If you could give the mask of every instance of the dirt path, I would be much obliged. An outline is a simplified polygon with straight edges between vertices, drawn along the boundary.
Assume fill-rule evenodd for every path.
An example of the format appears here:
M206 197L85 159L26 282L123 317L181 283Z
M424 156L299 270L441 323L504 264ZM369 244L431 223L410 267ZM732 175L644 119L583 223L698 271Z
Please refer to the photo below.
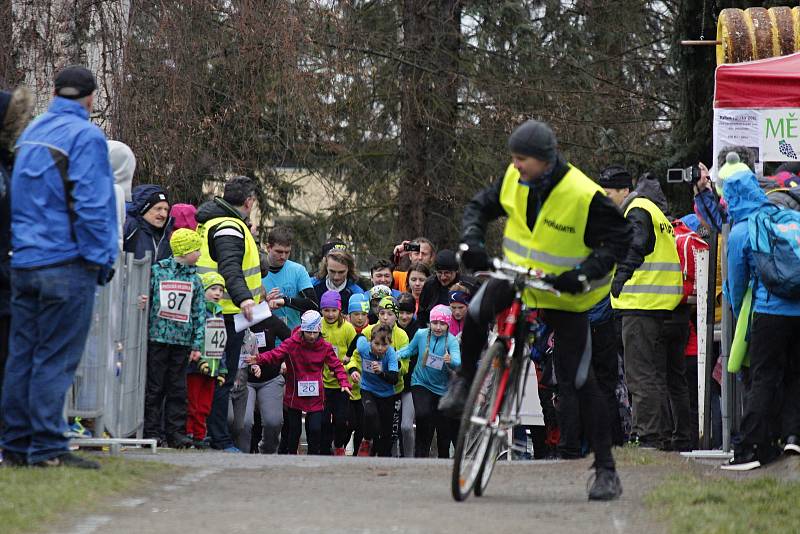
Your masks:
M471 498L465 503L454 503L449 494L450 461L241 455L210 452L163 452L155 456L128 453L129 457L165 462L191 467L190 472L174 481L153 488L149 494L139 495L111 504L93 516L81 518L65 531L84 534L95 532L136 533L216 532L233 533L412 533L555 532L562 534L664 532L664 526L655 523L642 502L643 497L672 468L662 460L642 465L628 465L623 461L620 471L625 491L621 499L611 503L590 503L585 498L590 461L500 463L485 497Z

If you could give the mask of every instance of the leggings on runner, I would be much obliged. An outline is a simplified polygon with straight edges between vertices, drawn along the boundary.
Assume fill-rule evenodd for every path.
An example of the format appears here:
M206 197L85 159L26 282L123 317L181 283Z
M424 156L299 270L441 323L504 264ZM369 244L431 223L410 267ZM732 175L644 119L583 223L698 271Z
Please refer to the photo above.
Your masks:
M430 448L435 429L437 438L437 449L439 458L449 458L452 424L450 419L445 416L438 409L438 404L440 397L423 386L415 385L411 387L417 424L417 431L415 453L415 457L429 457Z
M305 425L306 435L308 446L307 454L312 455L320 455L321 432L323 413L322 411L306 413ZM299 446L299 442L302 431L302 411L290 408L286 408L285 417L285 423L284 427L287 432L287 441L289 454L296 454Z
M333 446L339 448L344 447L349 440L348 423L350 407L348 395L339 389L325 388L325 397L324 401L325 405L322 426L322 435L321 454L327 455L331 454L331 443L333 440Z
M357 454L357 452L363 439L363 427L364 411L361 399L349 401L350 405L349 427L348 432L352 431L353 449L353 454Z
M362 400L364 411L364 439L373 441L372 449L374 454L378 456L387 457L391 455L392 437L392 430L395 407L395 395L387 397L380 397L362 389Z

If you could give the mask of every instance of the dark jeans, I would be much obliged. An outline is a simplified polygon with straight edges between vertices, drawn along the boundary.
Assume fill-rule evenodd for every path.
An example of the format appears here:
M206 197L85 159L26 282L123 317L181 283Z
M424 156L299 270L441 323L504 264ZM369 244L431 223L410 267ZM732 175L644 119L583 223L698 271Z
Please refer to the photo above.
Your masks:
M0 447L27 456L29 463L36 463L68 452L67 425L63 416L65 396L72 382L83 352L91 321L98 273L79 260L65 265L28 270L12 269L11 328L8 357L2 393L2 409L5 427Z
M425 458L430 456L430 449L434 431L436 431L438 458L449 458L452 424L451 420L438 410L438 403L441 397L422 386L416 385L411 388L416 420L415 457Z
M339 448L346 446L349 437L349 433L348 429L350 408L348 395L339 389L324 388L325 400L325 406L322 424L322 437L321 454L326 455L331 455L331 441L334 447Z
M306 413L305 426L308 450L307 455L319 455L320 451L323 411ZM287 441L289 454L296 454L299 446L299 442L302 431L302 412L288 407L285 411L285 423L284 428L287 433Z
M9 352L9 340L11 320L11 315L0 315L0 399L2 399L2 385L5 372L5 367ZM0 404L0 436L2 436L3 421L2 412L2 407Z
M378 456L387 457L391 456L392 435L395 407L395 395L387 397L380 397L362 389L362 402L364 410L364 439L373 440L372 449L373 454Z
M162 405L164 420L164 430L168 441L185 432L187 413L187 396L186 373L191 347L151 342L148 344L147 363L147 378L145 390L144 431L145 438L157 438L161 437Z
M225 350L225 359L228 372L225 383L215 388L212 409L207 421L208 433L213 448L222 449L233 447L234 443L229 431L227 422L229 399L235 378L244 337L244 332L236 333L234 325L233 315L224 315L227 338Z
M741 425L741 442L743 446L757 446L760 450L769 451L771 445L777 438L792 435L800 436L800 317L772 315L755 312L753 316L751 327L750 360L751 385L746 394L745 409Z

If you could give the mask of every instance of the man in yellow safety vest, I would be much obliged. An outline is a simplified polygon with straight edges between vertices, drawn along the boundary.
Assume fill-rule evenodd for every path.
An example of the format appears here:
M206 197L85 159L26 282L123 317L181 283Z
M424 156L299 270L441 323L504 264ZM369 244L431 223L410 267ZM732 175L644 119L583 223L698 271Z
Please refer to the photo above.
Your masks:
M636 191L632 191L632 177L624 167L615 165L602 170L599 182L613 201L620 207L633 229L631 245L625 258L618 263L611 290L611 301L617 315L621 317L626 380L632 399L634 440L638 438L639 446L670 450L688 450L691 445L689 399L684 352L689 332L689 308L679 304L683 296L683 275L675 242L673 226L662 210L667 210L666 200L656 180L642 178Z
M512 160L503 178L477 194L465 208L462 224L462 242L469 247L461 257L466 268L485 269L488 258L483 244L489 222L502 216L508 216L504 232L503 251L507 260L521 266L540 269L558 276L553 285L562 295L529 289L523 297L527 305L544 309L546 322L554 329L556 373L560 388L572 388L571 393L579 399L580 417L586 425L595 453L596 479L589 492L589 499L610 500L621 496L622 488L611 453L611 440L607 405L591 369L583 386L577 389L575 383L579 363L589 340L588 309L608 295L614 265L626 252L630 238L629 226L617 208L598 185L558 154L556 138L549 126L530 119L513 131L508 142ZM487 326L497 313L511 305L514 291L508 282L492 279L476 295L470 307L479 310L477 318L468 312L462 334L462 368L438 406L446 413L456 415L463 410L469 386L475 373L477 360L487 340Z

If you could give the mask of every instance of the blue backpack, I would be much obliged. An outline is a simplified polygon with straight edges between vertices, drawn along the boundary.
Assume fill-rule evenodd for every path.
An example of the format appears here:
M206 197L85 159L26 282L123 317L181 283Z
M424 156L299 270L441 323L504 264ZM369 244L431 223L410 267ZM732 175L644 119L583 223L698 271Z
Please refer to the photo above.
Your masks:
M770 292L787 299L800 299L800 212L769 205L758 210L756 214L750 217L748 222L749 238L759 279Z

